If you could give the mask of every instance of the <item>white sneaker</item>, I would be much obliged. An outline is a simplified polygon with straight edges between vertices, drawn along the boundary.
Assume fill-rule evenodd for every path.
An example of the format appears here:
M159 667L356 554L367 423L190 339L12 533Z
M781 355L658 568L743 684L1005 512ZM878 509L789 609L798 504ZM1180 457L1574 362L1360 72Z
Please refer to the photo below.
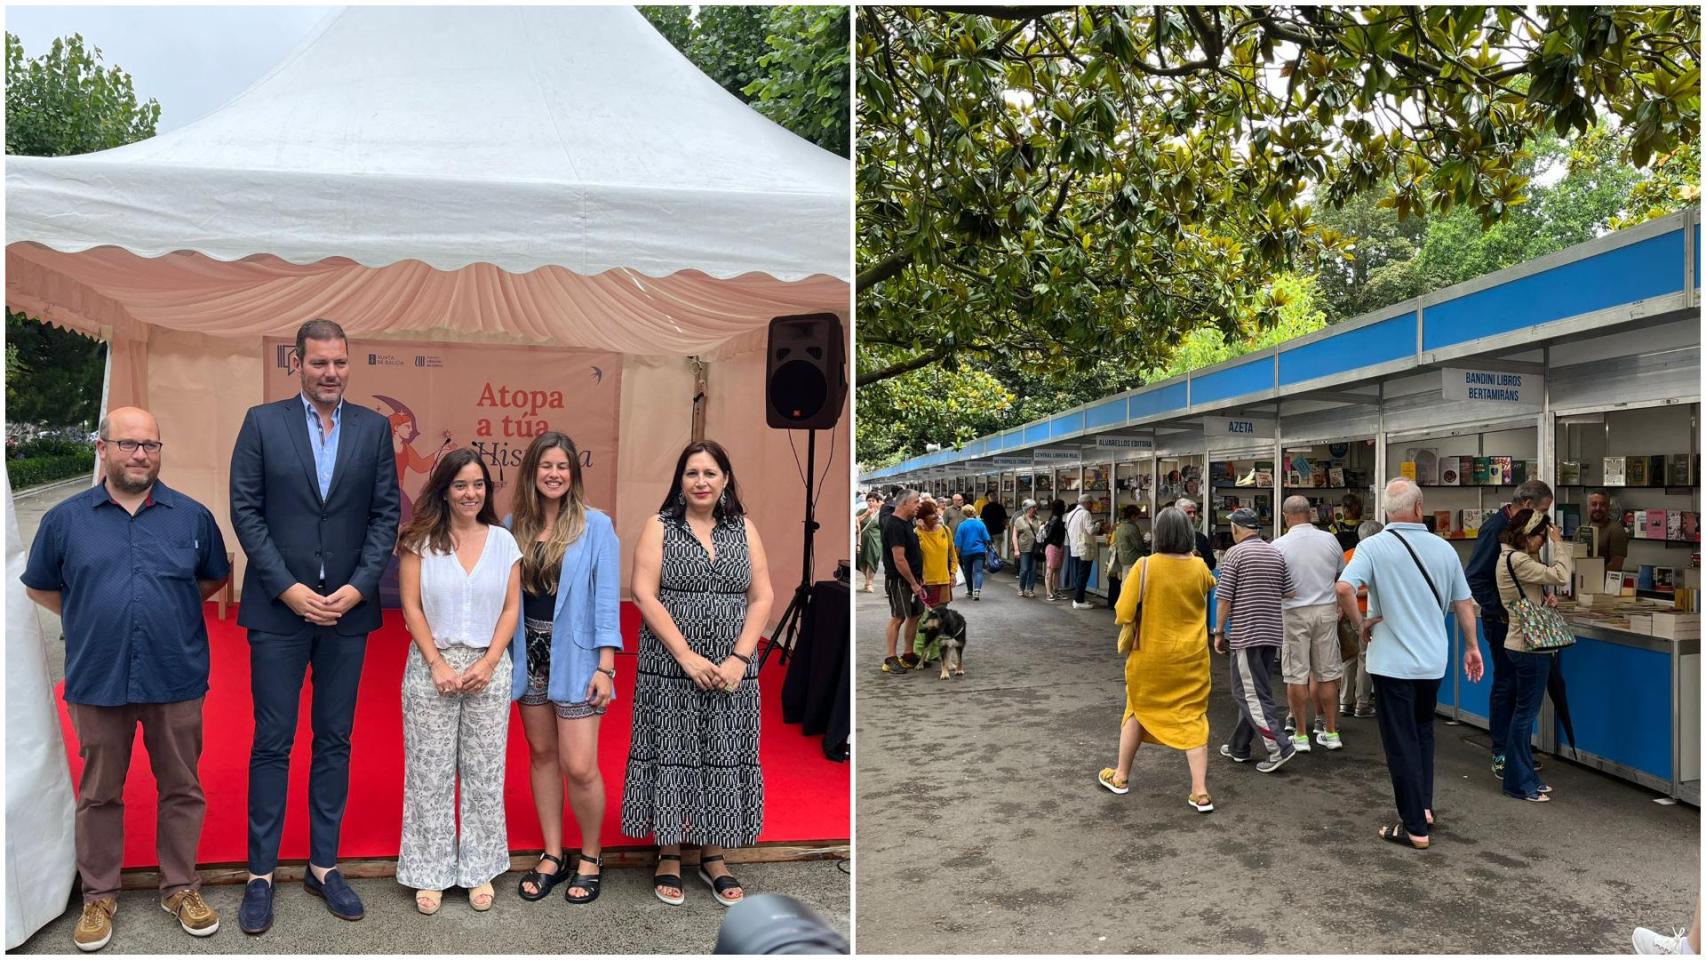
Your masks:
M1093 609L1093 605L1087 602L1081 603L1075 601L1071 604L1073 609Z
M1315 742L1330 751L1343 749L1343 744L1340 735L1336 732L1330 733L1323 731L1317 733Z
M1290 737L1290 741L1294 748L1298 752L1311 752L1311 747L1308 735L1294 735Z
M1632 937L1634 952L1641 955L1675 955L1679 953L1679 943L1684 932L1679 930L1677 936L1666 936L1652 930L1642 927L1635 929Z

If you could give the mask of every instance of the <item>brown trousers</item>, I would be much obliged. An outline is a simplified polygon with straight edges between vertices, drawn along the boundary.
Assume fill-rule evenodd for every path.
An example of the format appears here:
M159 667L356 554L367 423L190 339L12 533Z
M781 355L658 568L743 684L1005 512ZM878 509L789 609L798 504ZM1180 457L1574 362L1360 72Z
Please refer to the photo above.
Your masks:
M118 896L123 856L124 790L138 723L158 787L157 842L162 897L201 886L194 864L206 806L197 768L202 746L202 697L185 702L106 707L67 703L84 762L75 821L75 850L85 903Z

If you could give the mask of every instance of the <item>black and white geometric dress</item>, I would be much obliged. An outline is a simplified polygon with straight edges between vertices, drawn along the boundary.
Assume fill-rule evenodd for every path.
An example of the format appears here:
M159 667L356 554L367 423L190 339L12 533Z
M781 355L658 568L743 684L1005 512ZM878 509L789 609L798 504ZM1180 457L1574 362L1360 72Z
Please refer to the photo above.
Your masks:
M759 760L760 701L755 666L749 666L736 692L703 691L689 677L648 626L641 625L631 741L620 821L623 834L638 838L653 834L658 845L686 844L738 847L754 844L763 824L764 789ZM713 531L714 561L685 522L662 515L664 530L659 598L692 650L715 664L727 659L743 629L752 570L743 517L717 524Z

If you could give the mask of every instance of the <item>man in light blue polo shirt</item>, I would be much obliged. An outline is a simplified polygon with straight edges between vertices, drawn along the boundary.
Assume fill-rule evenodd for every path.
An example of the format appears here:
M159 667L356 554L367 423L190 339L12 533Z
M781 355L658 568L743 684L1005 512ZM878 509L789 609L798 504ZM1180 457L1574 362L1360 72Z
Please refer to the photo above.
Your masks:
M1433 792L1434 758L1433 724L1439 686L1446 673L1450 641L1444 621L1448 610L1454 613L1461 636L1476 637L1475 609L1470 590L1454 549L1423 526L1422 490L1412 481L1398 477L1386 486L1382 503L1389 518L1384 532L1362 541L1335 586L1341 612L1360 630L1367 647L1367 668L1374 685L1376 712L1401 823L1380 829L1382 838L1424 850L1428 844ZM1482 680L1483 666L1477 643L1466 643L1462 669L1471 683ZM1368 588L1368 616L1365 620L1356 603L1358 587Z

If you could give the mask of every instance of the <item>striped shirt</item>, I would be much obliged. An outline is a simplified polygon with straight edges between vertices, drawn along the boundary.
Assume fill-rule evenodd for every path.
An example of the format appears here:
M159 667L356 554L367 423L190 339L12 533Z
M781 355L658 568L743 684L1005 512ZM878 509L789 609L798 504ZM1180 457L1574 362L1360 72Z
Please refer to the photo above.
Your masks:
M1231 612L1226 627L1227 645L1234 650L1257 646L1282 646L1284 639L1282 596L1294 589L1283 555L1271 544L1258 537L1251 537L1234 546L1223 555L1217 570L1217 599L1229 603Z

